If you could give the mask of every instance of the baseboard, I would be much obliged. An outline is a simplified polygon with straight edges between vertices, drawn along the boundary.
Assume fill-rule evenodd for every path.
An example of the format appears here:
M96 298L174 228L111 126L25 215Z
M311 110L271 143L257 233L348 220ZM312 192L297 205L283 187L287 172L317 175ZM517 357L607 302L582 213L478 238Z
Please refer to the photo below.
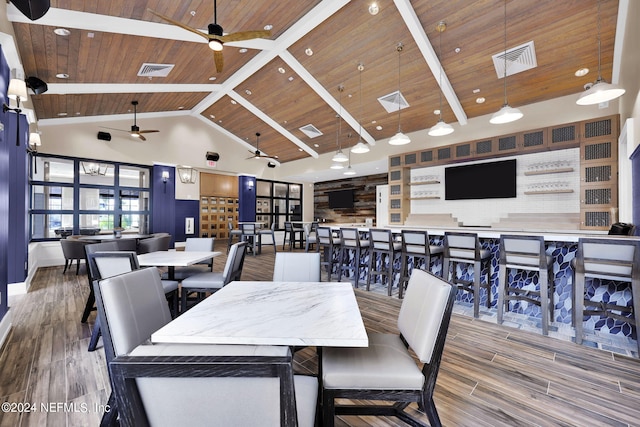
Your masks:
M0 347L1 349L7 338L12 326L12 311L8 310L4 317L0 321Z

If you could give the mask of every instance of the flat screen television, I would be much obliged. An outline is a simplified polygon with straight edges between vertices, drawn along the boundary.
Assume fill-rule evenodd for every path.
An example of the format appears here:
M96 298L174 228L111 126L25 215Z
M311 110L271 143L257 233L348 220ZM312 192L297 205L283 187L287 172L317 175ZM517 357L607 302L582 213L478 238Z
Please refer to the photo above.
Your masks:
M354 208L354 192L353 188L348 190L341 190L331 191L327 193L328 195L329 207L330 209L349 208Z
M479 199L502 198L516 198L516 159L509 160L450 167L445 168L445 200Z

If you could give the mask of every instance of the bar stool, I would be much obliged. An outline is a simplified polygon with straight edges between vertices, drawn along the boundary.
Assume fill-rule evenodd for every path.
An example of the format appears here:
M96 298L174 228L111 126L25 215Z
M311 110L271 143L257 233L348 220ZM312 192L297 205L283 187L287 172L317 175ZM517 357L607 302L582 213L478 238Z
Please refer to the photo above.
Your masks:
M553 265L551 256L546 254L543 236L528 236L502 235L500 241L500 251L497 320L498 324L503 324L503 310L509 310L509 301L523 301L540 306L542 330L543 335L548 335L549 324L553 319L554 303L553 305L554 286ZM538 286L533 285L533 289L526 285L517 286L509 281L509 273L512 269L518 271L538 272Z
M296 241L300 241L300 247L302 247L302 242L304 230L300 228L293 227L292 223L288 221L284 223L285 229L283 243L283 251L288 241L290 252L296 245Z
M340 253L338 277L338 281L342 281L342 275L344 271L354 270L355 281L354 286L358 289L360 268L367 266L361 262L361 248L369 248L369 240L360 238L359 232L357 228L340 228L340 240L341 244ZM354 261L352 266L349 255L352 250L354 254Z
M490 267L491 251L481 248L477 233L465 233L445 232L444 241L443 270L443 278L456 286L457 288L469 293L473 293L474 307L474 316L476 319L479 315L480 288L485 288L487 291L487 307L490 307L491 301ZM473 266L473 281L465 280L457 278L456 271L458 264L469 264ZM486 265L487 271L487 280L483 284L481 279L482 271ZM449 267L452 263L453 270L451 279L449 279Z
M227 249L227 253L229 253L229 251L233 242L234 237L236 237L240 242L242 238L242 230L238 229L234 229L231 221L229 221L228 224L228 230L229 236Z
M388 296L391 296L394 279L393 274L394 268L394 261L396 253L401 250L402 246L401 242L394 241L391 230L383 229L369 229L369 246L370 246L366 289L369 290L372 276L386 276L388 283ZM380 269L377 268L377 255L380 254ZM385 254L387 259L387 266L385 270Z
M247 248L251 248L253 256L261 252L261 241L260 236L256 229L256 223L242 223L241 226L242 235L241 236L241 240L247 242Z
M275 227L276 225L275 220L271 225L271 227L267 229L263 229L259 230L258 229L260 250L262 245L273 245L274 249L274 253L277 253L277 246L275 236ZM264 236L270 236L271 240L271 242L269 243L265 243L262 238Z
M340 237L334 236L330 227L317 227L317 238L316 251L323 253L320 263L321 267L326 265L328 276L328 281L331 281L332 277L334 263L333 258L334 248L340 249Z
M635 325L637 334L637 328L640 324L640 241L621 238L579 238L574 275L573 314L572 318L575 329L576 337L575 342L581 345L583 338L583 315L589 316L596 315L608 317ZM585 293L585 283L586 279L598 279L629 283L631 288L632 306L618 305L613 301L592 301L589 295ZM616 312L623 313L633 313L632 319ZM638 352L640 355L640 339L637 339L638 347Z
M413 258L413 268L416 268L418 259L424 259L425 265L425 270L430 271L431 257L433 256L443 258L444 247L439 245L430 245L430 239L427 231L413 230L402 230L401 275L399 286L399 298L403 299L404 290L408 281L410 276L409 267L409 258Z

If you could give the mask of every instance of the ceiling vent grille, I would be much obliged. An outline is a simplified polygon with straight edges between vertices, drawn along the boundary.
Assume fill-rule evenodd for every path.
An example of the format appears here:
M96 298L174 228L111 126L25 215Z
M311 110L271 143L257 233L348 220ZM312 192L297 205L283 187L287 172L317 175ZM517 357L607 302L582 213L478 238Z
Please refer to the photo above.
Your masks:
M311 139L315 138L324 134L312 124L308 124L298 129L301 131L308 137Z
M398 90L394 92L383 96L377 99L388 113L392 113L397 112L402 109L409 107L409 105L406 100L403 96Z
M534 41L529 42L524 44L507 50L494 55L492 57L498 78L503 78L505 75L505 55L506 57L506 75L509 76L537 67L537 60L535 52Z
M174 68L175 64L163 64L143 63L139 70L137 75L141 77L167 77L170 71Z

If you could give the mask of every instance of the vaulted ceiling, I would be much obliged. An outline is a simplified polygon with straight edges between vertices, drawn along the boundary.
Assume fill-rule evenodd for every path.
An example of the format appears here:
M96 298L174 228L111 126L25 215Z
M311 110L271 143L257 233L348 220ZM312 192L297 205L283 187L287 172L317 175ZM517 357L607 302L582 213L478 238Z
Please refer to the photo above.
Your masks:
M151 13L150 9L190 27L205 30L214 17L213 0L113 0L106 2L71 0L51 0L51 8L43 18L32 22L8 4L8 19L12 21L25 76L36 76L49 84L48 92L31 97L38 120L96 120L96 131L100 130L98 117L133 117L131 101L137 99L139 114L178 112L198 116L245 147L255 145L255 134L260 131L260 150L285 162L331 152L355 144L359 134L371 145L395 135L400 124L404 134L431 127L439 120L436 111L442 101L442 117L448 124L495 112L505 103L505 82L491 57L505 50L505 1L499 0L377 0L378 14L369 13L371 1L349 0L218 0L217 21L227 33L271 28L271 37L224 44L224 70L216 72L212 53L204 38L168 23ZM506 46L508 50L533 41L533 50L509 57L509 70L534 61L537 66L507 77L507 103L517 107L580 92L585 84L595 81L598 73L598 31L600 27L602 78L611 82L618 0L601 0L598 23L598 0L506 0ZM387 111L378 99L399 90L409 107ZM151 66L144 75L138 75L144 63L173 65L165 78L147 74L165 65ZM321 133L312 138L299 129L309 125ZM578 78L574 73L584 67L591 71ZM446 21L446 30L440 34L437 28L440 21ZM68 35L55 35L58 28L69 29ZM341 139L335 138L340 115ZM144 130L144 121L139 116L137 125ZM148 134L150 142L161 134Z

